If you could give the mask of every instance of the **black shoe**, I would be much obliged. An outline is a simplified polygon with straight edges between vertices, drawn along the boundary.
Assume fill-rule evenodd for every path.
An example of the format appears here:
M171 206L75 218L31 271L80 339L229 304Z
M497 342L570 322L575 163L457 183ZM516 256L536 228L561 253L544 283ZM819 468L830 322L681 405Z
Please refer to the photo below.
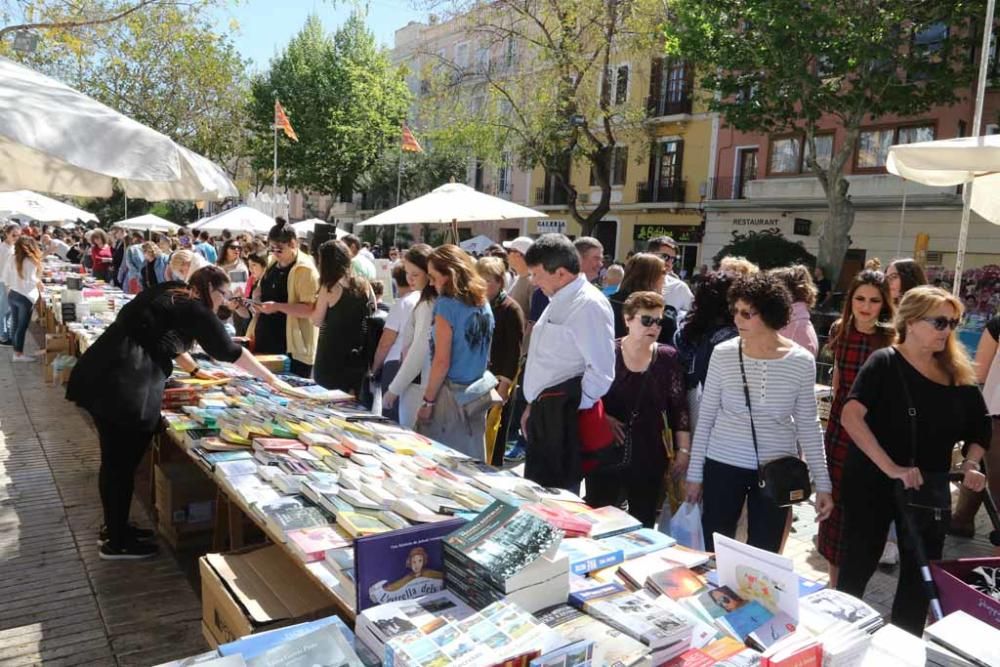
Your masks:
M113 547L109 542L102 545L99 551L99 557L103 560L135 560L151 558L157 555L159 550L157 545L153 543L135 541L131 541L118 548Z
M155 539L156 534L154 530L139 527L129 522L128 527L128 537L134 540L150 540ZM109 538L109 533L106 526L101 526L99 533L99 537L97 543L99 547L107 542Z
M0 339L0 346L5 347L10 347L14 344L13 343L11 339Z

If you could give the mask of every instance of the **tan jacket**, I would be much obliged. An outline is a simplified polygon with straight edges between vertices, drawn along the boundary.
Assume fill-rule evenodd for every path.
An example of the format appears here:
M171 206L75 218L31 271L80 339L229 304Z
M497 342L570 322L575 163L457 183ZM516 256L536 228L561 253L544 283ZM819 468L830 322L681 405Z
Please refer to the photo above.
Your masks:
M308 365L314 364L319 331L313 323L309 317L297 317L287 316L286 321L286 335L287 353L295 360ZM288 283L288 304L307 303L315 303L319 285L319 274L312 259L300 250L289 274ZM258 316L255 314L247 333L250 338L254 337Z

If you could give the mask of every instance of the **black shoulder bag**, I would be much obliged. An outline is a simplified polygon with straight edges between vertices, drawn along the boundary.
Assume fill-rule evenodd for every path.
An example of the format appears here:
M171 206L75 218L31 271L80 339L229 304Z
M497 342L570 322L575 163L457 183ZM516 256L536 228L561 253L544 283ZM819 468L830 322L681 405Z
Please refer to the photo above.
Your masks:
M908 507L921 510L932 514L935 521L950 520L951 508L951 495L949 477L949 472L933 472L920 470L924 483L920 488L906 490L906 503ZM917 467L918 434L917 411L907 384L899 351L891 347L891 363L896 369L900 382L903 396L907 406L911 448L909 466Z
M627 469L631 462L633 445L633 427L639 413L641 400L647 386L650 375L659 353L657 346L654 351L651 361L644 372L640 388L637 394L635 403L625 427L625 437L621 444L614 443L593 453L598 463L598 470L603 472Z
M751 431L758 469L758 485L763 496L771 500L779 507L785 507L808 500L812 491L808 467L805 462L795 456L785 456L770 462L765 465L761 465L755 427L752 414L749 389L744 364L741 339L738 347L740 368L746 404L750 418Z

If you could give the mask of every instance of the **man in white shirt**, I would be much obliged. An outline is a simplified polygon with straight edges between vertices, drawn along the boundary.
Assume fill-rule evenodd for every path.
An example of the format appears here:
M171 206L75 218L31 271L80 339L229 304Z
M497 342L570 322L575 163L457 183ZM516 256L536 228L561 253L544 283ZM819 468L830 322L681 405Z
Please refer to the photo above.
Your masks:
M595 283L599 277L603 266L603 246L599 240L592 237L585 236L575 239L574 244L580 258L580 273L584 274L589 282Z
M693 299L692 292L685 282L677 277L674 268L678 255L678 245L670 236L661 236L650 240L647 247L649 252L660 257L667 265L667 272L662 293L667 307L672 307L676 312L679 321L685 313L690 310Z
M579 411L591 408L610 388L615 375L615 359L613 315L609 302L580 271L580 258L572 242L562 234L545 234L538 238L525 255L533 283L550 298L550 302L534 326L524 374L524 395L529 404L522 418L522 430L528 441L524 476L544 486L564 488L577 493L583 476L578 425Z
M41 238L41 244L44 255L56 255L61 259L66 260L69 247L65 242L49 234L43 234Z
M365 255L361 253L362 245L360 239L353 234L349 234L342 239L349 249L352 256L351 266L355 274L366 279L370 282L375 280L377 272L374 262Z
M8 298L9 286L4 283L4 276L9 265L13 264L14 246L21 232L20 226L16 223L9 223L3 226L3 237L0 243L0 346L11 346L12 344L9 316L10 316Z
M387 392L400 367L402 347L402 339L399 335L411 316L420 298L420 292L414 290L408 285L405 266L400 262L393 267L391 274L399 297L390 308L373 360L372 369L373 374L380 379L383 395ZM398 422L398 402L390 408L383 407L383 416Z

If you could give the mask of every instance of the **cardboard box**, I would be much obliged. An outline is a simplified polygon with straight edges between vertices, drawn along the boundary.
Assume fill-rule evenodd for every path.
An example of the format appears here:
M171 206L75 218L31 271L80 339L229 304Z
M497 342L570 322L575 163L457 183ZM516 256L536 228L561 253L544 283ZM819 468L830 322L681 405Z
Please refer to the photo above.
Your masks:
M203 610L202 629L206 640L213 648L248 635L330 615L336 613L333 599L313 582L296 562L278 546L270 545L226 554L209 554L198 559L201 577Z
M938 588L939 598L945 615L961 610L1000 630L1000 602L974 589L963 581L971 571L980 566L1000 567L1000 558L965 559L946 561L936 561L931 563L931 571L934 582Z
M45 352L57 352L69 353L71 348L71 342L69 334L49 333L45 335Z
M190 534L211 532L214 526L215 504L218 489L214 481L192 462L164 463L156 465L154 474L155 502L157 521L161 533L176 549L183 537Z

